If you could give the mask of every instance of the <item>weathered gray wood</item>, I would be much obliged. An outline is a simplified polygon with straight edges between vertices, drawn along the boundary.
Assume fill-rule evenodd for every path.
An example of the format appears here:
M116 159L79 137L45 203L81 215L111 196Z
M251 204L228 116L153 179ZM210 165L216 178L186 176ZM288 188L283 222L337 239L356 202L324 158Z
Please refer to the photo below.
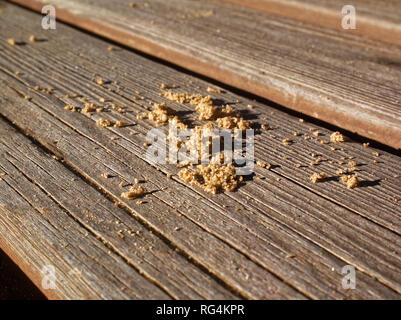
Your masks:
M58 154L67 162L72 161L75 165L77 160L80 166L73 168L107 192L112 189L110 196L123 203L119 197L122 189L118 186L121 180L130 183L136 178L144 179L148 182L144 186L152 193L145 197L144 205L136 205L134 201L126 203L132 215L145 218L145 223L150 223L154 229L167 237L176 246L190 249L191 257L203 265L212 273L216 274L236 290L240 291L243 295L252 298L294 298L300 296L266 271L240 254L210 233L206 232L193 221L184 215L184 210L178 208L183 205L183 201L188 201L184 195L182 199L175 193L168 195L166 204L166 196L161 199L156 195L163 190L166 178L162 173L158 173L154 181L150 180L146 168L142 165L132 162L130 166L122 165L107 154L107 150L97 150L98 144L82 138L67 127L58 132L59 121L44 114L31 115L34 119L39 118L50 120L44 127L39 127L39 122L35 124L36 129L42 132L46 132L46 128L52 127L50 134L60 147ZM120 179L108 179L104 182L100 174L104 172L108 172L113 175L117 174ZM122 215L123 223L132 229L133 218L128 215L124 219ZM234 266L240 266L244 271L240 275ZM191 200L196 202L195 195L192 195ZM92 173L91 167L95 169L96 175ZM63 153L68 154L72 157L66 157ZM70 141L68 137L74 138ZM47 148L51 146L46 143Z
M35 149L27 138L23 137L0 119L0 172L5 174L0 182L1 193L0 198L0 245L22 268L42 291L50 298L77 299L111 299L115 298L126 299L130 298L143 299L170 299L169 295L153 283L142 276L133 268L124 262L121 257L110 250L92 233L83 228L64 208L60 208L58 204L31 178L32 174L46 173L48 175L61 173L66 170L60 163L57 171L47 171L46 164L51 163L57 163L53 158ZM46 284L45 276L50 274L45 272L46 265L55 267L56 289L42 287L42 280ZM37 165L33 172L26 158L24 163L20 163L13 156L26 157L27 154L35 156L46 167L39 170ZM79 180L75 175L76 183L65 183L64 188L68 190L74 185L79 184Z
M399 0L356 0L349 3L339 0L294 0L290 1L284 0L224 0L226 1L275 14L310 24L326 27L338 30L342 32L352 33L368 37L378 40L401 45L401 21L400 17L401 7ZM342 9L346 5L353 5L356 11L356 29L343 29L342 24L343 16Z
M44 155L25 138L12 132L5 123L1 121L0 132L0 140L2 156L16 170L38 186L54 201L52 206L44 211L51 211L52 207L58 205L70 215L70 219L75 219L79 222L72 225L67 229L60 231L59 237L64 240L69 248L77 247L75 251L86 250L88 245L81 243L80 237L66 237L65 233L70 233L70 228L79 229L84 229L85 234L90 234L98 239L101 246L105 245L104 250L122 256L124 260L118 260L109 266L112 272L118 271L118 264L128 264L154 282L165 292L174 298L185 299L192 298L215 299L236 298L233 294L224 289L213 279L176 252L174 247L168 246L137 221L132 221L129 226L123 223L121 217L126 218L127 212L118 208L101 194L64 167L54 159ZM136 277L131 276L132 270L129 275L122 280L121 287L125 287L129 290L137 291ZM108 277L95 269L86 271L95 274L98 278L96 286L103 287L107 290L112 290L106 281L102 282L102 277ZM30 183L23 191L22 197L30 197ZM37 218L32 221L33 227L44 222ZM161 298L156 289L153 297L150 293L149 298ZM9 192L3 192L1 199L10 197ZM36 235L30 241L40 241L40 236ZM116 292L113 296L118 298L120 293ZM14 228L18 231L18 224ZM98 264L103 265L101 259ZM17 255L22 253L16 250ZM7 176L10 171L6 170ZM64 228L68 226L63 224Z
M400 77L401 52L399 47L367 39L352 34L307 25L266 13L215 0L197 1L171 0L150 0L147 6L139 2L135 8L130 8L127 2L102 0L94 2L71 0L14 0L19 3L40 11L44 4L53 4L57 9L57 18L75 25L207 76L264 97L290 108L397 148L401 148Z
M228 93L215 96L229 103L241 99L240 107L252 103L255 107L252 114L257 117L257 122L268 122L274 129L260 135L263 143L257 143L258 160L275 159L271 162L292 171L281 172L279 167L269 171L256 170L271 183L265 184L254 179L236 193L208 196L196 189L185 186L177 179L167 179L164 174L175 171L174 167L161 166L158 172L144 161L145 133L154 126L146 120L135 120L133 112L146 110L149 101L163 102L158 89L161 82L178 85L180 91L204 91L209 84L154 63L121 49L108 53L106 43L78 33L60 24L56 32L40 34L49 41L32 45L12 47L2 44L0 63L3 93L1 113L58 155L84 178L100 187L109 196L118 199L121 190L118 186L121 180L129 182L140 176L147 181L146 188L154 192L146 196L146 203L140 206L128 201L123 202L135 216L182 250L189 256L245 296L257 298L266 297L296 296L273 278L266 279L270 271L309 297L358 298L399 297L392 289L399 292L399 224L390 224L388 219L397 217L400 204L387 205L393 212L385 220L385 226L372 222L376 212L360 210L356 202L350 207L341 200L347 190L335 191L330 183L302 186L298 182L302 169L292 167L296 163L281 159L285 154L291 160L298 152L300 159L313 150L310 146L323 147L314 140L306 142L299 137L294 145L281 149L281 136L288 137L292 131L306 131L307 123L300 124L297 119L282 112L271 113L274 109ZM64 93L79 93L93 101L101 97L127 109L126 113L120 114L112 110L101 116L116 120L121 119L137 125L119 129L100 129L93 124L98 115L89 118L81 114L67 111L62 107L67 103L78 101L64 98ZM358 290L345 292L341 287L341 268L349 263L358 268ZM370 192L360 198L367 203L372 195L380 191L394 197L399 194L399 187L390 190L384 185L365 188ZM24 12L27 31L18 27L18 21L8 23L7 28L17 36L21 37L28 32L31 14ZM385 152L380 159L394 172L400 172L399 158ZM367 159L370 149L362 151L352 142L342 145L349 155L360 153L359 157ZM119 84L112 82L104 86L95 85L93 72L107 80L118 80ZM35 85L55 88L54 93L50 95L32 90ZM103 179L99 175L106 171L116 174L119 178ZM131 100L137 89L146 99ZM187 106L173 105L178 110L192 110ZM34 99L30 102L22 99L27 93ZM22 14L23 10L12 9L17 17ZM308 181L309 175L306 170L301 181ZM130 136L129 131L137 131L138 135ZM13 73L17 70L21 71L18 77ZM263 150L278 150L269 153ZM311 201L312 207L305 201Z

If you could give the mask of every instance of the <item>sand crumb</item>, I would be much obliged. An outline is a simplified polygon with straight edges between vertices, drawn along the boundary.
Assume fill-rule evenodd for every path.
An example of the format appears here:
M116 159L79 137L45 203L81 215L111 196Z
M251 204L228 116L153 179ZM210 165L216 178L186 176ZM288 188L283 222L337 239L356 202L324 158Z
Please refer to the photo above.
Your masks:
M357 175L344 175L341 177L341 181L346 184L347 188L350 189L357 187L359 185L359 181L357 177Z
M96 111L96 105L95 107L94 103L86 103L81 111L82 113L86 113L89 114Z
M263 125L262 123L261 128L263 131L267 131L268 130L268 126L264 124Z
M226 165L224 164L210 164L208 165L200 165L196 166L196 171L186 168L179 171L178 176L184 181L190 184L195 185L201 188L205 191L209 193L216 194L221 191L225 191L230 192L236 190L242 181L242 176L236 176L235 167L231 164Z
M207 90L207 91L211 93L215 93L220 94L221 92L221 90L217 88L208 87Z
M324 173L313 173L311 177L310 178L310 179L312 183L316 183L324 180L325 178L326 180L326 174Z
M207 98L209 96L203 96L198 94L194 95L186 93L173 93L172 91L168 91L163 93L163 96L169 100L175 102L177 102L181 104L189 103L193 105L197 105L198 104L200 100Z
M169 107L167 107L165 103L161 103L163 104L154 104L153 110L147 114L147 118L152 121L153 121L158 125L165 124L170 121L175 120L176 120L178 124L182 122L174 115L176 115L176 111Z
M97 126L105 128L105 127L109 127L112 126L112 122L110 120L106 120L106 119L101 118L96 121Z
M356 167L357 165L356 161L349 161L348 164L349 167Z
M114 127L117 128L121 128L125 126L126 124L124 121L120 120L119 120L115 122Z
M199 102L196 106L195 109L198 113L199 115L198 119L201 120L215 120L219 118L229 117L227 116L239 117L238 113L236 113L232 107L228 105L224 106L226 107L221 108L214 106L212 100L208 97Z
M256 161L256 165L262 168L265 168L269 170L271 167L271 165L269 163L261 161L257 160L259 161Z
M336 172L336 174L340 176L344 174L345 174L345 170L343 169L337 169Z
M239 117L227 116L229 117L218 118L216 121L217 125L222 128L229 129L236 129L243 130L250 129L251 127L250 123L242 118L243 117Z
M334 143L341 143L345 141L344 136L339 132L337 131L332 134L331 133L330 140L330 141Z
M121 194L121 198L127 199L129 200L137 198L143 196L145 192L143 187L141 186L133 186L131 187L130 187L129 191L125 192Z
M227 105L224 107L220 108L214 105L212 100L210 96L203 96L199 94L178 93L174 93L169 90L162 95L166 98L171 101L177 102L183 104L190 104L195 106L195 110L199 113L198 119L201 121L208 120L213 120L230 116L238 118L235 122L241 123L243 126L246 122L245 120L239 117L239 115L231 106ZM233 120L231 119L227 120L227 119L220 124L224 124L223 128L226 128L226 126L232 126ZM230 120L230 123L226 122Z

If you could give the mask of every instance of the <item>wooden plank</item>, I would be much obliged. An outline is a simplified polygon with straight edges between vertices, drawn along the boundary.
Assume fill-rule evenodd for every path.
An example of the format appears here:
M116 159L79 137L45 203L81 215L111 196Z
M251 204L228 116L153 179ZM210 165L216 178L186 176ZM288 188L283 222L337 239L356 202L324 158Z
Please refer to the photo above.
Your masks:
M398 45L401 45L401 21L400 17L401 7L401 3L396 0L388 0L384 1L374 0L356 0L348 3L338 0L237 0L223 0L225 1L255 9L264 11L306 23L338 30L343 32L356 34ZM342 13L342 7L348 4L354 6L356 13L356 29L342 29L342 20L344 16Z
M299 161L309 158L312 150L330 155L336 160L343 156L356 156L358 161L367 160L374 149L365 148L352 141L342 145L343 149L333 153L330 149L331 145L321 145L318 138L304 140L309 124L264 104L253 102L226 91L215 97L226 102L240 101L238 107L254 104L254 110L250 113L260 122L267 122L273 129L260 134L256 146L257 160L269 160L279 166L269 171L256 168L257 177L235 193L210 196L194 188L183 185L178 178L167 179L165 174L177 172L172 166L151 167L146 161L144 144L146 133L154 126L149 121L136 119L135 112L147 111L148 101L163 102L159 94L160 83L177 84L182 92L205 92L209 84L150 61L120 48L109 52L107 43L79 33L60 24L56 32L39 34L48 41L31 45L11 47L2 42L0 54L1 86L4 93L0 113L60 157L65 163L112 198L118 199L121 192L120 181L130 182L139 177L145 178L147 190L157 191L146 196L147 204L139 206L130 201L124 201L124 206L140 220L176 246L190 257L244 296L257 298L266 297L300 297L269 276L268 270L310 298L395 298L399 296L399 252L400 242L399 203L384 201L373 207L370 199L383 195L394 197L400 194L399 178L389 176L401 172L399 157L383 151L378 166L389 178L380 183L349 191L338 182L332 181L322 184L312 185L306 182L315 169L293 166ZM127 111L121 114L112 109L102 116L115 120L122 119L133 126L103 129L96 127L95 122L99 115L86 116L64 110L64 104L80 102L64 97L66 93L83 95L90 101L98 101L99 97L123 107ZM7 31L17 37L25 37L35 22L35 15L10 6L13 20L7 22ZM346 264L354 265L358 271L358 290L344 291L341 286L341 268ZM295 130L303 133L292 146L283 147L282 137L290 137ZM364 180L370 182L376 166L371 163L359 173ZM35 85L54 88L54 95L34 90ZM334 165L324 160L318 170L332 172ZM178 110L193 112L192 107L171 103ZM110 82L103 86L96 85L96 79L99 75ZM106 170L117 177L103 180L100 176ZM15 17L22 17L25 22L23 29ZM329 130L318 126L319 130L327 137ZM20 98L28 94L33 99L29 101ZM348 203L343 198L360 200ZM133 100L133 95L145 97ZM139 133L131 137L131 130Z
M156 299L168 299L169 295L154 284L142 276L138 272L123 261L121 257L111 251L91 233L89 233L62 208L45 193L35 182L30 180L30 168L25 163L16 165L14 156L29 151L37 154L43 165L50 162L56 162L53 158L41 153L25 138L1 120L0 125L0 148L1 152L0 163L0 171L5 174L1 179L0 214L0 245L35 283L48 298L77 299L123 298ZM48 266L54 267L56 288L47 288L42 285L45 281L48 274L44 269ZM49 171L47 175L57 173ZM37 173L44 173L44 168ZM69 184L63 185L68 190Z
M176 240L174 235L187 246L191 247L192 255L201 256L205 261L200 261L212 274L218 273L222 281L227 281L234 291L239 291L243 296L251 298L301 298L302 296L265 270L246 258L235 250L216 238L212 233L208 233L191 221L186 219L178 209L149 194L145 200L149 205L139 206L134 203L129 205L130 213L135 216L150 217L155 220L157 228L163 228L163 233L167 233L169 241ZM102 180L101 173L107 171L115 171L122 178L117 182L116 178L112 183L117 187L112 195L116 200L121 201L119 197L122 190L118 185L122 180L127 184L133 181L135 177L146 177L146 170L142 166L135 171L130 168L118 166L113 161L102 163L101 159L108 156L106 152L97 152L97 144L84 140L69 140L64 137L75 136L72 130L59 123L53 123L51 132L55 134L52 139L58 140L57 144L64 145L59 151L70 153L74 159L80 159L82 167L75 167L74 170L83 170L82 175L90 174L91 181L95 178L98 185ZM110 235L107 229L113 227L117 230L121 229L120 223L115 227L115 221L105 220L105 229L95 230L105 238L113 237L119 240L116 233ZM83 211L75 210L76 214L82 213L87 220L80 222L89 228L95 228L90 224L94 218L95 226L97 221L90 213L96 208L92 207ZM123 253L126 259L132 259L130 255L132 248L138 245L130 243L122 247L121 243L115 244L110 240L116 250ZM126 225L131 230L136 230L134 218L126 214L118 216L122 220L121 224ZM153 181L152 193L162 189L165 177L161 178L159 173L157 180ZM183 280L195 284L199 284L194 274L187 274L181 273ZM64 208L67 203L76 203L74 196L61 199L58 195L57 200ZM39 172L31 171L40 184L48 184L48 180ZM96 170L103 170L95 177L87 170L92 166L96 163ZM245 271L238 280L233 277L238 275L235 266L239 266ZM49 123L41 128L39 122L35 124L37 130L46 133ZM46 192L52 193L55 189L55 185L45 185ZM37 114L34 119L47 119L54 122L44 114ZM166 275L170 278L171 270L178 270L167 266L157 266L169 270ZM173 196L177 200L177 195L169 195L170 201ZM57 131L57 126L63 127L62 131ZM212 291L213 296L218 296L218 292ZM153 243L143 248L153 247ZM143 252L146 257L151 253ZM104 210L103 206L97 210ZM153 248L150 252L157 251ZM178 286L175 290L181 290ZM81 209L82 204L78 203ZM163 274L158 275L163 278ZM158 281L162 279L154 278ZM99 201L94 203L98 205Z
M137 280L136 269L142 275L156 283L160 288L170 296L177 299L234 299L235 295L223 288L211 277L200 270L185 258L176 252L174 247L169 246L142 225L134 220L128 226L124 224L121 218L127 215L125 211L116 207L100 193L51 157L47 156L20 134L15 133L2 120L0 128L0 137L2 160L9 163L1 165L6 175L3 179L13 188L17 189L23 198L33 197L31 190L33 183L52 199L42 200L43 214L54 215L53 209L58 205L70 215L70 220L75 219L79 223L57 221L64 226L58 230L65 246L76 249L71 252L75 255L81 250L90 251L85 244L81 242L82 236L71 237L76 232L93 235L108 254L112 252L123 257L108 266L109 272L114 273L126 264L134 268L124 267L131 272L128 277L122 279L121 288L125 287L128 290L142 290L139 285L144 280ZM86 271L97 276L96 286L110 291L114 288L103 280L109 277L98 271L99 267ZM7 176L13 176L18 174L25 176L32 183L26 183L26 187L22 188L21 184L15 185L8 180ZM136 296L144 298L166 298L168 295L160 295L159 290L153 289L144 296ZM7 241L8 245L15 255L22 255L26 254L11 241ZM36 214L31 222L31 228L35 228L44 223L42 218ZM29 238L33 246L42 240L41 236L32 234ZM123 295L117 291L111 295L102 294L103 298L120 297L136 297ZM12 203L14 196L8 192L4 192L1 197L3 201L10 197ZM17 236L19 231L19 224L6 221L16 231ZM58 252L59 246L55 245L55 254L63 256L63 251ZM53 201L53 205L49 207L44 205ZM54 220L48 222L55 226ZM106 264L100 260L97 264ZM77 297L70 294L69 298ZM6 210L11 210L9 205ZM32 263L29 259L26 263ZM35 203L35 207L40 205Z
M16 2L39 11L45 3L54 5L57 9L57 18L131 47L233 86L269 99L282 105L396 148L401 148L400 81L401 71L399 67L401 60L401 52L398 47L351 34L307 25L266 13L215 0L199 1L174 0L170 1L154 0L130 8L126 1L107 1L85 2L74 0L14 0Z

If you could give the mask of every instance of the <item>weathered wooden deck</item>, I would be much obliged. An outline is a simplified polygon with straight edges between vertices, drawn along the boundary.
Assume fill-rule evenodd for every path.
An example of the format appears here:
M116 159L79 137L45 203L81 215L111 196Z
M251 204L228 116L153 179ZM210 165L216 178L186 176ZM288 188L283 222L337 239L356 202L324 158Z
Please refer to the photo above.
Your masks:
M399 111L401 102L399 96L401 89L400 50L397 46L355 35L351 32L332 30L302 23L217 0L193 1L171 0L151 0L146 7L142 1L132 9L126 1L36 0L13 0L40 10L44 4L52 3L57 8L58 18L126 45L233 86L258 95L295 110L399 149L401 148L401 119ZM387 25L381 22L382 5L377 4L378 17L377 26ZM392 37L397 38L396 31L391 30ZM341 13L341 2L338 7ZM341 25L340 17L337 25Z
M396 150L350 134L343 144L322 144L336 128L255 97L224 88L218 93L207 92L208 87L219 88L215 83L128 49L133 47L237 87L273 100L296 110L399 148L401 135L399 47L336 31L306 25L235 5L216 1L149 1L149 7L140 4L134 9L122 1L97 1L96 5L79 1L45 1L56 5L59 18L129 46L124 47L73 28L58 21L56 30L42 30L41 15L12 4L4 4L0 16L0 175L0 246L38 286L42 286L43 266L55 266L58 288L43 291L49 298L198 299L401 299L401 158ZM155 126L151 121L137 119L136 112L147 112L151 102L162 103L160 84L177 85L174 91L207 94L240 110L257 124L269 126L269 130L260 130L255 139L255 159L273 164L270 169L255 166L255 174L235 192L210 195L181 181L177 176L178 169L172 165L154 165L146 160L146 133ZM63 109L67 103L81 108L83 99L103 106L114 104L124 109L123 114L112 108L105 113L88 115ZM345 168L350 160L357 161L356 171L361 181L359 188L348 189L340 182L336 169ZM136 179L140 179L147 192L142 204L120 198L121 193ZM356 290L343 289L341 270L346 264L356 268ZM100 117L127 123L123 128L100 128L95 123ZM176 110L193 117L193 107L167 101ZM313 185L308 178L315 172L325 172L329 179ZM18 1L38 10L41 1ZM194 18L190 15L200 11L213 13ZM39 39L34 44L27 40L32 33ZM15 38L17 45L8 45L7 38ZM266 33L271 41L265 42L259 32ZM282 143L287 137L294 141L289 146ZM321 132L318 136L311 134L310 127ZM95 81L100 77L106 81L101 86ZM322 161L311 165L319 156Z

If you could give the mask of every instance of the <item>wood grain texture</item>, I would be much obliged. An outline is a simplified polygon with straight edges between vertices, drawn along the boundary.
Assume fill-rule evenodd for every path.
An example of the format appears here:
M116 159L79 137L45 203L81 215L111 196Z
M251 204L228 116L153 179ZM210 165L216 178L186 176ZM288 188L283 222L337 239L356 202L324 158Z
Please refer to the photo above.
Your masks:
M80 179L73 173L66 169L54 159L43 155L27 139L12 133L3 122L1 130L2 156L31 181L36 184L74 219L81 224L70 225L62 221L65 230L59 230L67 245L78 250L90 251L90 244L86 245L81 242L81 236L75 239L78 243L73 242L74 238L68 238L63 234L68 232L69 228L80 229L85 225L85 235L93 234L100 244L109 255L112 251L124 259L108 265L109 271L115 272L120 269L119 265L128 265L133 267L128 276L122 279L121 290L136 291L142 290L137 282L136 270L142 275L156 283L162 290L175 299L234 299L235 296L222 287L214 280L158 238L142 225L133 220L128 227L120 218L126 216L126 212L118 208L101 194ZM96 286L105 287L104 291L114 290L106 281L102 282L102 277L109 278L94 267L85 272L98 275ZM169 297L158 294L159 289L153 289L145 295L138 295L139 298L164 298ZM117 291L110 295L102 294L102 298L118 297L123 298L135 298L135 295L123 295ZM38 224L43 222L36 218L32 223ZM32 237L32 241L39 241L39 236ZM42 210L52 211L52 207L46 207ZM6 175L10 174L9 170L5 170ZM102 265L102 259L96 263ZM71 294L68 298L77 298ZM8 192L3 196L11 196ZM118 272L119 278L124 276ZM28 194L29 187L25 190ZM24 192L23 197L28 197Z
M76 267L81 273L79 279L86 282L87 290L97 291L96 296L87 294L81 282L73 278L78 276L72 273L73 279L59 279L58 290L61 298L133 298L164 299L172 297L178 299L234 299L235 295L223 288L214 280L162 241L145 227L134 220L128 226L122 221L128 213L118 208L95 189L80 179L52 157L43 153L26 138L1 121L0 132L1 156L0 171L6 174L2 179L4 188L1 197L2 225L14 230L15 234L2 230L2 241L13 256L17 256L37 272L39 262L33 262L37 255L39 260L44 255L49 257L48 263L56 267L57 273L70 274ZM58 264L58 259L50 258L51 253L67 261L75 257L74 266ZM43 239L47 239L42 245L48 253L44 254L31 249L41 244ZM53 234L44 232L42 223L54 228ZM69 285L75 285L78 292L69 291ZM95 247L101 247L104 252L95 254ZM39 212L27 210L29 204ZM17 222L9 216L16 213ZM12 239L12 235L23 239ZM151 280L149 283L142 275ZM26 228L31 233L26 235ZM19 202L26 203L23 207ZM64 282L72 283L65 286ZM92 239L88 244L87 238ZM23 241L28 242L20 246Z
M1 180L0 213L1 247L13 258L49 298L76 299L96 299L131 298L144 299L149 298L166 299L170 297L154 284L143 277L109 249L92 234L88 232L51 198L46 193L32 178L30 173L51 175L62 173L62 170L53 172L47 169L47 164L56 161L48 155L41 153L28 140L1 120L0 127L0 171L5 174ZM46 288L42 284L47 282L45 276L49 275L45 270L46 265L54 267L56 279L56 288ZM26 154L35 157L43 167L38 171L39 165L31 171L32 160L26 158ZM64 183L64 188L68 189L69 185ZM21 161L15 157L25 158Z
M247 7L264 11L306 23L334 29L343 32L356 34L398 45L401 45L401 20L400 16L401 8L401 3L397 0L356 0L348 3L338 0L239 0L223 0ZM351 5L355 7L356 11L356 29L350 29L344 30L342 27L342 20L344 16L341 9L346 5Z
M153 123L135 118L135 113L147 111L150 102L165 102L159 95L160 83L177 84L177 91L205 93L210 84L148 60L121 48L108 52L108 43L83 34L59 24L55 32L37 31L37 36L47 41L12 47L0 40L0 75L2 92L0 113L29 135L54 153L70 168L87 181L99 188L107 197L123 202L123 207L136 218L242 296L252 298L398 298L400 291L400 204L392 200L401 195L400 177L401 166L399 157L382 151L377 164L373 164L372 148L365 148L351 140L332 151L333 145L320 145L319 138L329 139L330 130L315 126L321 133L322 137L303 140L312 125L266 105L250 101L226 91L213 97L244 110L249 103L255 107L248 115L272 128L257 135L255 154L258 160L268 161L274 165L271 171L256 167L256 176L236 192L211 196L184 184L174 175L172 180L166 178L167 173L176 173L177 169L169 165L155 167L146 162L144 143ZM107 104L114 103L127 110L121 114L112 109L101 116L113 120L124 119L129 125L124 128L99 128L94 124L100 115L85 115L64 110L66 104L83 105L78 99L65 98L75 93L97 103L101 96ZM335 179L314 186L308 182L310 174L318 169L332 176L341 157L354 157L361 165L358 170L363 183L362 189L348 190ZM34 28L37 15L9 6L6 26L0 27L0 33L20 39L27 38ZM120 199L120 181L131 183L136 178L144 179L147 193L143 206ZM341 286L341 269L346 263L357 267L358 289L346 291ZM325 158L316 168L309 165L312 150ZM295 130L301 133L292 146L283 146L281 139L292 136ZM172 107L193 116L193 109L189 106L170 103ZM53 88L53 95L33 90L36 85ZM106 84L102 86L96 84L96 77L105 78ZM101 179L103 172L109 172L113 178ZM132 217L126 216L123 221L129 226L132 222ZM16 16L25 21L22 27ZM27 95L31 97L30 101L22 99Z
M57 9L57 18L116 41L233 86L269 99L282 105L396 148L401 148L400 77L401 52L400 47L371 40L348 33L307 25L266 13L215 0L199 1L172 0L168 1L154 0L129 8L127 1L113 1L101 0L96 2L71 0L14 0L18 3L40 11L44 3L54 5Z

